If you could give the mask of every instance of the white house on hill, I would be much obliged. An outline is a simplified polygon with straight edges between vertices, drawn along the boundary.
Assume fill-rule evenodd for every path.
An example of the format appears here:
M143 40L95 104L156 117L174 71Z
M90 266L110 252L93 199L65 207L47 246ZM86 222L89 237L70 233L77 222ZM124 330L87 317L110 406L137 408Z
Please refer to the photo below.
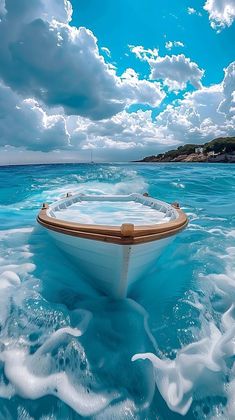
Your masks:
M195 153L200 154L204 153L203 152L203 147L196 147L195 149Z

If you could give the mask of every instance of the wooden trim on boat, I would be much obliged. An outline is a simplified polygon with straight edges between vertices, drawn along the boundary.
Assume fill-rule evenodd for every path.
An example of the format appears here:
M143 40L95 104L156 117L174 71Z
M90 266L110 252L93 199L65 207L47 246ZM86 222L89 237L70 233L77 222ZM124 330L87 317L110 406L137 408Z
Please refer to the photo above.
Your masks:
M68 222L58 219L52 217L47 214L49 207L45 202L37 218L38 223L50 230L60 233L77 237L111 243L131 245L149 242L159 240L174 235L184 229L188 223L188 219L185 213L175 205L174 207L178 214L178 218L176 220L161 224L136 226L132 224L123 224L120 226L107 226L103 225L81 224L72 222Z

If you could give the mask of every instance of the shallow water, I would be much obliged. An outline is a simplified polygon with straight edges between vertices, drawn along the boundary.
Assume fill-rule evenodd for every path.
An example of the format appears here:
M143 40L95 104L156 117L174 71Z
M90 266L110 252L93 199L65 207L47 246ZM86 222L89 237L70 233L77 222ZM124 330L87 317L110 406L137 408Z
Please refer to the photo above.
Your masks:
M183 414L185 419L235 419L235 207L235 166L210 164L96 165L65 165L6 167L0 169L0 372L0 419L39 420L90 418L88 419L181 419ZM45 231L35 224L35 217L42 202L55 200L70 191L88 193L125 194L148 191L152 196L168 202L179 201L190 218L190 224L166 250L157 263L157 270L134 286L127 300L114 301L96 291L78 276L76 268L54 244Z

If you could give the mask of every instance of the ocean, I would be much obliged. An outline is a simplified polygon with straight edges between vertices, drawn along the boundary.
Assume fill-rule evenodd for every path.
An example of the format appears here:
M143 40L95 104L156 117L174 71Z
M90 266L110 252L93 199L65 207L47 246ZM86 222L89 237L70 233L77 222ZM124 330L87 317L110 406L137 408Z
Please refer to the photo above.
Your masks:
M13 166L0 168L0 384L0 420L59 420L84 418L93 420L132 419L144 420L199 419L235 419L235 165L223 164L80 164ZM36 222L36 216L43 202L51 202L67 193L75 191L85 193L114 194L145 193L168 202L178 201L190 220L188 227L166 249L157 262L157 271L135 284L127 299L115 301L92 288L89 283L79 277L75 265L58 249L49 236Z

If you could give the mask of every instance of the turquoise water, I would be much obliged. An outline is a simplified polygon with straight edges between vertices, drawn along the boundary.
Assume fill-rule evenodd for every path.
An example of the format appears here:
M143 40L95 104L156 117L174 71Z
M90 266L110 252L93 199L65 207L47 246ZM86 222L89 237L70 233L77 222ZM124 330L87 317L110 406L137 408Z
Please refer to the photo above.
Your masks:
M4 167L0 168L0 348L0 419L40 420L69 419L181 419L183 414L185 419L235 419L235 413L235 165L179 164L139 165L87 165L63 165ZM190 224L164 252L157 264L157 273L148 276L133 288L127 300L114 301L96 291L79 278L75 267L52 242L46 232L36 225L35 218L41 203L59 198L69 191L78 191L86 193L112 193L148 192L153 196L168 202L178 201L190 217ZM72 281L75 286L74 290L69 287Z

